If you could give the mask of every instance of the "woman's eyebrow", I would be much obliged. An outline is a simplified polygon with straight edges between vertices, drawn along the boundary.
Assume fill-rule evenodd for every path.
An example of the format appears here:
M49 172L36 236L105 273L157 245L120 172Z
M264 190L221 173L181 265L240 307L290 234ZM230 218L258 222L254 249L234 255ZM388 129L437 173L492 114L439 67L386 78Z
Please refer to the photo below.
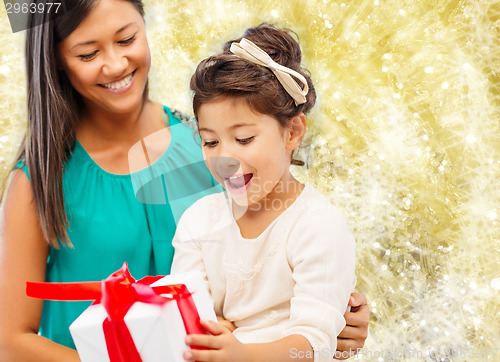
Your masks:
M72 49L76 47L81 46L93 44L97 42L98 41L92 40L84 42L80 43L79 43L75 45L70 49ZM125 25L116 31L115 34L118 34L123 31L130 26L136 22L132 22L130 23Z
M125 25L121 28L114 33L117 34L123 31L128 27L136 23L134 22L130 22L132 23L129 23Z

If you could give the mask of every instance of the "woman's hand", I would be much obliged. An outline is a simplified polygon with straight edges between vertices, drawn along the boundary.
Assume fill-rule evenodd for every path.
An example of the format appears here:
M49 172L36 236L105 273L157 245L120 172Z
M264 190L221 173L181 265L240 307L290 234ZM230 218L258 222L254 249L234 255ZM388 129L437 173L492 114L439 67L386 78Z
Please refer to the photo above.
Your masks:
M246 345L238 341L229 329L212 321L200 320L202 327L212 335L191 334L187 336L185 340L186 344L190 346L204 347L209 349L194 349L184 352L183 356L186 360L193 361L211 361L242 361L242 356L246 356Z
M351 357L357 354L359 349L363 347L368 334L368 329L370 310L367 304L367 300L365 295L360 293L352 293L348 303L351 307L351 311L344 314L344 317L346 321L346 326L339 335L337 339L337 349L334 358L343 360Z
M221 316L217 316L218 324L229 329L231 333L232 332L236 329L236 326L231 322L225 319Z

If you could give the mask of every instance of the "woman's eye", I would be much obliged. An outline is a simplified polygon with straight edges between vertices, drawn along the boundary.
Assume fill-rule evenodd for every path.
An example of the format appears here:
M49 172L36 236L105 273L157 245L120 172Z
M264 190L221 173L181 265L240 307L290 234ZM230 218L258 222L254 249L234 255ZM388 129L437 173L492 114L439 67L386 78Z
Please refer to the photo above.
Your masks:
M95 52L93 52L89 54L78 55L80 56L78 57L82 60L87 61L92 59L96 56L97 52L96 50Z
M218 142L219 141L204 141L203 146L206 147L204 146L209 147L215 147Z
M250 137L242 139L235 139L241 144L247 144L254 140L255 136L251 136L253 137Z
M130 44L136 39L136 37L134 34L133 36L129 38L118 42L120 44L125 44L123 45Z

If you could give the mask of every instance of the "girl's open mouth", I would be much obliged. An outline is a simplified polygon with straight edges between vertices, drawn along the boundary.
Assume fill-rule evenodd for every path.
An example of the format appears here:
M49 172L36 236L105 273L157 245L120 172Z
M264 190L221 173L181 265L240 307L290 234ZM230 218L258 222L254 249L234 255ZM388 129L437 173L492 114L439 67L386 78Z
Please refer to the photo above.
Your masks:
M244 192L250 186L252 178L253 178L253 174L249 173L250 174L246 174L235 176L230 177L225 179L225 184L228 189L232 192L237 193Z

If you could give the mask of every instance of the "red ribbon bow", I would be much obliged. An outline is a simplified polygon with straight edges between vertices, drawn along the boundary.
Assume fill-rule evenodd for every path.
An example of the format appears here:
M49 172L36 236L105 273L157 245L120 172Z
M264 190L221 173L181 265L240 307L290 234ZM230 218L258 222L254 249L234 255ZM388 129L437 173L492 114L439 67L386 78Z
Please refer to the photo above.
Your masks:
M94 304L101 303L109 316L103 321L103 328L109 356L111 362L143 362L124 321L125 316L130 308L136 301L160 305L175 300L180 311L187 334L204 334L196 306L187 287L183 284L170 285L154 287L149 286L164 276L146 277L137 281L132 277L128 269L127 262L120 269L112 274L106 279L100 282L50 283L27 282L26 294L31 297L42 299L71 301L86 300L95 300ZM158 294L171 294L172 298L163 297Z

